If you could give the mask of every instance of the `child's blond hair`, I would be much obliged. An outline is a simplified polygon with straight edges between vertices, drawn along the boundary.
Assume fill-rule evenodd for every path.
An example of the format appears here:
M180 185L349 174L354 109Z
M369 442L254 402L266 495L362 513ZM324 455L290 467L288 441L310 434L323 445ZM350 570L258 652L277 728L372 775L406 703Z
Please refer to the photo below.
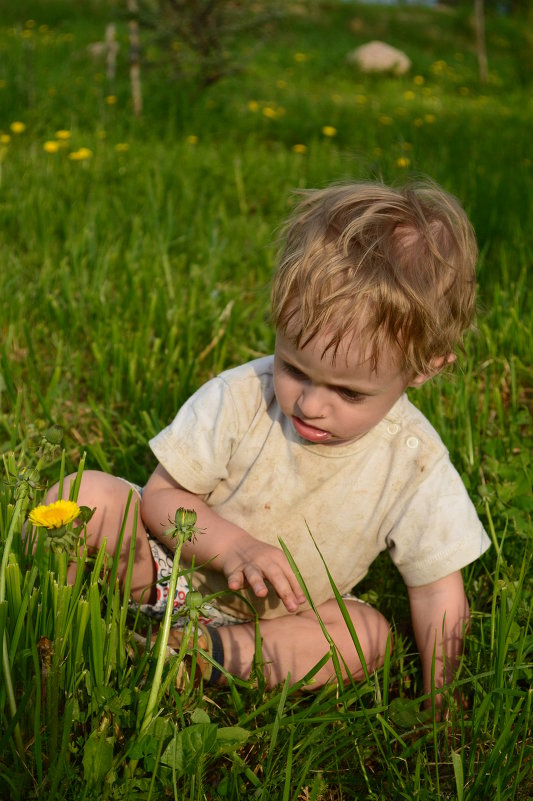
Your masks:
M273 281L272 312L275 324L301 348L319 333L325 332L333 358L343 338L357 335L361 348L375 370L383 349L394 349L400 368L410 374L431 374L440 362L462 344L462 335L471 323L475 308L475 271L477 248L473 228L457 199L428 180L393 189L379 183L358 183L302 192L303 198L289 220L285 230L285 243Z

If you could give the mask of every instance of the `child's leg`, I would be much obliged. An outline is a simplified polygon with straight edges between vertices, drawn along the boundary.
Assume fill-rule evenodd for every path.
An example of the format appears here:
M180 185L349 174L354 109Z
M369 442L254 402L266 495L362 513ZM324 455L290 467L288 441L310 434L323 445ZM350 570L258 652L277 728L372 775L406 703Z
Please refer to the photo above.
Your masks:
M316 616L312 611L305 611L294 615L288 615L275 619L260 621L259 625L263 643L263 658L268 686L272 687L284 681L289 671L292 683L299 681L327 653L328 645ZM346 605L358 636L369 673L382 665L390 629L384 617L371 606L355 601L346 600ZM254 651L254 623L245 623L232 626L223 626L218 629L222 642L224 654L224 668L232 674L245 678L249 677ZM348 629L335 600L331 600L319 605L318 612L354 679L359 680L364 678L364 672ZM333 665L330 659L316 675L312 687L317 688L336 678ZM346 671L340 659L345 679Z
M97 549L105 537L106 551L113 556L116 549L128 497L131 487L123 480L101 472L88 470L83 473L77 504L97 508L87 527L87 544L92 549ZM142 593L156 580L155 566L138 507L136 531L136 548L132 582L131 596L134 600L146 603L153 599L150 591ZM123 581L126 575L129 550L133 526L134 510L136 505L140 508L140 495L134 490L130 504L119 562L118 571L119 581ZM47 492L46 503L51 503L58 499L58 484ZM66 497L71 482L76 476L70 476L65 479L64 489Z

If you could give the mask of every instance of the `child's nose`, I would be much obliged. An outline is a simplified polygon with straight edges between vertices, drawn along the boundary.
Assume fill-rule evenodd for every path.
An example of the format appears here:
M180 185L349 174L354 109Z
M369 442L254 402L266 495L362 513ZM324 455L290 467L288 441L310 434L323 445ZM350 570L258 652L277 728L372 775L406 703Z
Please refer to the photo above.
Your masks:
M324 391L322 387L317 387L307 383L302 389L298 401L298 406L302 416L307 419L320 418L325 416L326 399Z

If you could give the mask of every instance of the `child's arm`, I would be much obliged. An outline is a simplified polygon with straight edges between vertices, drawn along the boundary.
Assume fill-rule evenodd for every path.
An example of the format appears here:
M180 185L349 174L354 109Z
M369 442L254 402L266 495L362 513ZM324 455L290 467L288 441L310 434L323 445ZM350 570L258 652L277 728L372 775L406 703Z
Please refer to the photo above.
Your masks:
M439 688L452 680L460 660L463 648L463 636L469 617L469 605L465 594L461 572L457 571L444 578L423 586L408 587L413 627L418 648L422 662L424 686L424 692L429 694L431 690L431 682L433 655L435 650L435 687ZM439 696L436 704L440 705Z
M240 590L249 585L258 597L264 597L269 593L265 581L269 582L289 612L296 612L305 598L284 554L281 549L261 542L241 528L219 516L198 496L186 490L178 484L160 464L150 478L143 492L141 510L143 520L152 535L162 540L167 547L172 547L172 542L160 535L168 528L177 508L182 507L196 510L197 516L197 526L203 532L194 543L185 543L182 552L184 559L190 563L194 555L196 565L210 561L210 568L224 572L231 590Z

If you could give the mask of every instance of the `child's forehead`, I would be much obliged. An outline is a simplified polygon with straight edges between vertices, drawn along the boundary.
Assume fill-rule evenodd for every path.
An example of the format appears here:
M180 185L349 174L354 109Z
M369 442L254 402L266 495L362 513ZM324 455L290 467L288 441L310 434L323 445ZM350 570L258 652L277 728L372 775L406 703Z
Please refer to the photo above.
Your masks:
M280 355L299 360L317 372L337 376L348 379L352 376L368 375L369 379L376 376L383 377L395 376L401 373L396 355L390 346L384 346L380 351L379 357L374 367L370 344L363 345L361 331L357 329L348 332L337 345L333 345L334 335L331 331L320 332L307 342L297 345L294 326L289 325L287 331L277 330L276 348Z

